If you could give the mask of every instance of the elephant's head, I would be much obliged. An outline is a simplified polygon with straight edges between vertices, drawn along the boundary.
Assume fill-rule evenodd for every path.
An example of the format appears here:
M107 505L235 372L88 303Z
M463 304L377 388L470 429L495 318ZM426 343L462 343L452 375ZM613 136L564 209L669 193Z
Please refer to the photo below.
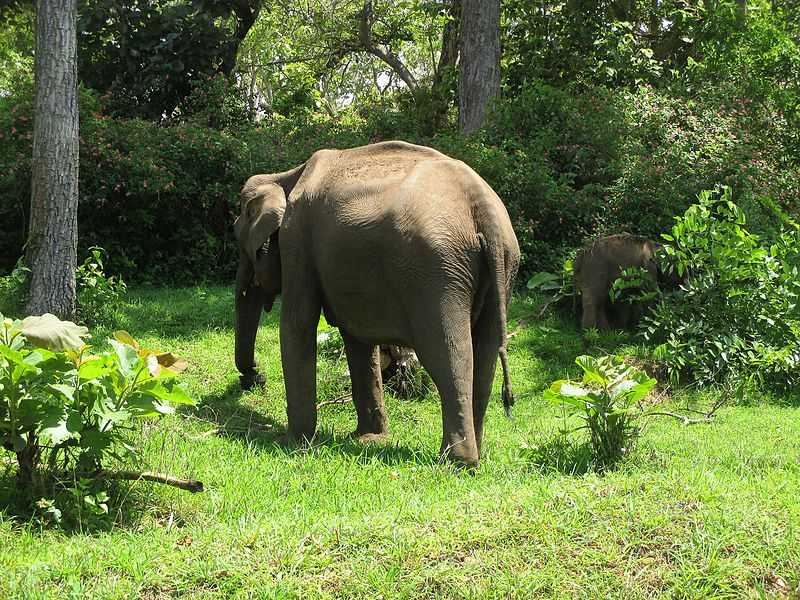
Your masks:
M279 232L286 206L286 198L284 190L271 176L257 175L248 179L241 192L241 212L233 225L240 249L240 260L247 263L242 275L247 281L236 282L244 285L243 291L254 286L259 288L265 296L266 303L264 309L268 312L281 288L281 274Z
M248 179L241 192L240 214L233 225L240 250L240 258L236 283L236 342L235 355L237 367L241 374L240 382L245 389L263 380L256 370L254 355L255 339L262 311L270 312L276 296L281 292L281 264L279 240L279 231L286 205L286 195L283 187L275 182L275 177L267 175L257 175Z

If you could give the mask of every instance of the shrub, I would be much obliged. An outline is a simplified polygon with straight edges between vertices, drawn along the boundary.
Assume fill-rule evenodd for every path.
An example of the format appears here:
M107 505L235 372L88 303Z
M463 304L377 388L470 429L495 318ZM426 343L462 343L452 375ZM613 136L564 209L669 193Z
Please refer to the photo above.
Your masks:
M657 382L634 367L626 365L621 358L613 356L593 357L584 355L576 358L576 362L583 372L582 381L557 380L544 393L545 398L566 408L570 414L577 414L586 423L578 429L587 429L596 464L601 469L611 467L629 452L639 433L637 418L642 412L637 405L650 391Z
M789 223L771 240L747 231L745 213L734 203L731 189L726 187L715 192L703 191L698 197L698 203L688 208L664 238L670 242L664 249L679 273L688 273L688 280L677 292L666 295L643 326L646 338L661 342L654 353L664 363L674 380L685 374L703 382L719 382L730 378L753 379L768 385L797 386L800 361L800 228L787 217Z
M114 310L119 306L127 290L125 282L119 277L106 275L104 268L105 250L98 247L92 247L83 263L76 268L77 313L81 322L89 324L101 324L110 325L113 319ZM8 275L0 278L0 312L10 315L19 315L23 313L28 293L28 270L21 257L12 272Z
M181 386L174 383L173 374L183 368L182 361L168 353L162 354L140 347L126 332L119 332L109 341L113 350L92 354L82 339L88 336L87 329L49 314L19 320L3 319L0 343L0 440L5 448L16 453L21 483L29 485L42 461L52 469L73 470L77 477L94 475L111 461L135 454L131 439L132 423L139 419L173 412L175 404L195 404Z
M127 286L121 278L113 276L107 276L104 270L105 249L93 246L89 251L89 255L76 271L77 306L80 319L85 323L94 324L109 324L112 319L113 312L121 302L127 290Z
M23 259L19 259L16 265L8 275L0 277L0 313L10 314L14 315L21 314L27 298L27 292L28 274L30 271L24 264Z
M606 190L606 228L656 237L671 226L673 217L684 212L701 191L719 185L727 185L735 192L736 202L762 230L770 229L774 215L765 212L757 197L765 195L773 196L782 208L795 215L800 211L800 194L797 189L798 165L787 164L784 157L788 150L771 139L771 131L781 127L779 119L767 126L758 108L746 100L734 101L727 105L711 100L672 97L648 87L641 87L634 91L621 91L614 97L615 111L625 123L620 137L619 175Z

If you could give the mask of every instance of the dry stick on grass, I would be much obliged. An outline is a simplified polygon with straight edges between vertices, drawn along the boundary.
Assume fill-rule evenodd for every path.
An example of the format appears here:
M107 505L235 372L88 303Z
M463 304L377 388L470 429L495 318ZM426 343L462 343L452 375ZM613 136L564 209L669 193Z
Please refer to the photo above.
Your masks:
M144 472L130 471L110 471L102 470L95 476L101 478L134 481L144 480L176 487L193 493L204 492L204 487L201 481L189 479L182 479L168 474L145 471Z
M666 416L675 418L681 421L684 425L688 425L711 422L715 416L718 409L726 403L729 398L729 394L723 394L715 403L707 413L702 413L704 416L700 418L689 418L688 416L665 411L652 412L646 413L646 416Z
M340 404L345 404L351 401L352 397L351 394L346 394L341 396L340 396L331 400L324 401L317 404L317 409L327 405Z

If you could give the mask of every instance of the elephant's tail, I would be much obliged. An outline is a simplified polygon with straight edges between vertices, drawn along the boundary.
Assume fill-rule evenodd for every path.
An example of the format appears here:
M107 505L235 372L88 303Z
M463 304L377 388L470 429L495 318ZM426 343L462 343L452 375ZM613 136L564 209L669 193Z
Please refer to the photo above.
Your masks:
M507 351L507 309L509 297L510 284L514 275L515 265L510 265L506 259L504 246L499 236L488 236L479 232L478 237L480 241L483 256L486 260L490 275L489 292L489 301L495 304L493 308L497 318L496 325L500 341L498 352L503 373L502 400L506 416L511 418L514 396L509 371Z

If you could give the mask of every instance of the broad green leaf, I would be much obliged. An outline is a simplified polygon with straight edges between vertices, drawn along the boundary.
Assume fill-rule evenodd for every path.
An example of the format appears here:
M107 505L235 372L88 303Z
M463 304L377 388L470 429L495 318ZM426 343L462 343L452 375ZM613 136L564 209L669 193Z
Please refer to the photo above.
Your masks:
M171 414L176 411L171 405L152 396L147 396L140 394L129 398L127 403L133 414L137 417L152 417L167 414Z
M548 288L543 286L547 284L552 284L560 281L559 276L548 272L538 272L529 279L526 285L527 289L556 289L560 287L560 285L555 285Z
M179 384L171 383L164 384L161 380L150 380L138 387L137 391L146 395L151 396L159 400L176 404L194 405L196 403L185 391Z
M126 379L135 373L137 367L140 360L136 349L129 345L117 341L113 339L108 339L109 343L111 344L115 351L119 361L120 371Z
M77 350L84 346L83 338L89 335L88 329L69 321L63 321L54 315L47 313L43 315L27 317L22 321L22 333L29 342L35 346L59 352L70 349Z
M63 384L49 384L48 387L52 390L56 392L61 396L65 398L70 402L74 402L74 395L76 388L72 386Z
M126 344L132 347L138 351L139 349L139 344L128 332L123 330L119 330L114 332L113 337L116 340L124 344Z
M108 365L105 358L101 357L97 357L86 361L81 364L78 370L79 378L85 381L96 379L105 375L111 371L111 369Z
M656 379L648 378L630 389L629 396L630 402L637 402L647 396L657 382Z
M589 390L585 388L576 385L570 382L563 382L558 391L562 396L579 398L585 397L589 395Z
M42 439L56 445L60 444L69 439L77 436L81 429L81 423L80 416L74 413L70 414L61 407L48 407L44 415L39 432Z
M4 358L11 364L16 365L25 364L25 357L20 351L16 350L4 345L0 344L0 356Z
M46 357L45 352L47 351L37 350L28 354L23 358L23 362L28 365L32 366L36 366L47 358L51 358L53 356L48 352Z

